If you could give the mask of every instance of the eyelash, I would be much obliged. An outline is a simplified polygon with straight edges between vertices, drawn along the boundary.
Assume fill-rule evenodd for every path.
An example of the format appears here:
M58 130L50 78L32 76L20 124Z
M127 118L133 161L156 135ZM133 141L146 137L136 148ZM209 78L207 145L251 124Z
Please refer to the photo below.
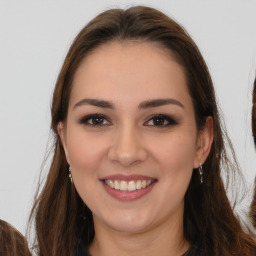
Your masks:
M162 128L170 126L177 125L178 123L174 118L168 115L161 114L157 114L152 116L142 125L149 126L153 126L158 128ZM104 115L100 114L91 114L80 119L80 124L81 124L94 127L99 127L112 125L108 118ZM160 122L159 124L154 123L154 121L157 122L161 121ZM153 122L153 124L148 124L151 122ZM100 123L95 123L94 121L98 122Z
M80 118L80 123L86 125L95 127L99 127L109 125L111 125L111 123L106 116L105 116L101 114L93 114L86 116L81 119ZM93 123L93 119L95 122L97 119L102 121L104 122L103 123L97 123L99 124ZM104 123L106 120L108 124Z
M168 115L161 114L157 114L150 117L150 118L147 122L143 123L148 125L146 126L154 126L158 128L162 128L170 126L177 125L178 123L174 118ZM163 122L162 125L160 121L160 125L154 124L155 123L151 124L147 124L147 123L157 121L159 121L160 119Z

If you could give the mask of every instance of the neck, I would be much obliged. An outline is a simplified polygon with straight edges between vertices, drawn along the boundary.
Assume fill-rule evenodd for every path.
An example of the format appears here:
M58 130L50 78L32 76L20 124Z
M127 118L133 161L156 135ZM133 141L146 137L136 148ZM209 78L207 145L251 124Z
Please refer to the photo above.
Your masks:
M162 224L148 230L136 233L129 233L121 232L113 230L105 226L103 229L102 225L97 225L97 221L93 223L95 223L95 237L93 242L89 249L91 256L110 256L114 255L131 256L151 256L155 255L168 256L177 256L182 255L188 250L189 246L189 242L184 238L183 227L183 219L176 220L176 221L163 222Z

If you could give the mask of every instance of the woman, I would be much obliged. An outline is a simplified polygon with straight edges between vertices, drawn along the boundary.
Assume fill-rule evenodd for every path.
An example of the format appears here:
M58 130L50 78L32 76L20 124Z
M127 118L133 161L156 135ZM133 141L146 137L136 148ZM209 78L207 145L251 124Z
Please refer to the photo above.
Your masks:
M0 256L29 256L31 255L28 247L26 239L22 236L22 234L9 224L6 222L2 220L0 220Z
M145 7L133 7L126 10L115 9L104 12L91 21L76 37L67 55L57 81L52 102L52 129L55 135L55 147L51 167L45 184L35 203L34 208L39 255L164 255L255 255L255 244L248 234L244 232L231 207L220 175L222 166L229 170L228 176L238 171L227 157L211 78L206 65L196 45L185 31L174 21L157 10Z

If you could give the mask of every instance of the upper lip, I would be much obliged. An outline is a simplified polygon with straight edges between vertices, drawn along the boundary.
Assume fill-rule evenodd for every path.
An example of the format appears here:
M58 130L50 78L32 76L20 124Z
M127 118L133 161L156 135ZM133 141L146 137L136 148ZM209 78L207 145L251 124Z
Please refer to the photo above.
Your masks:
M134 180L132 181L143 180L157 180L156 178L142 175L134 175L136 174L128 175L118 174L116 174L112 175L106 176L102 178L99 179L103 181L104 180L110 180L115 181L113 180L127 181Z

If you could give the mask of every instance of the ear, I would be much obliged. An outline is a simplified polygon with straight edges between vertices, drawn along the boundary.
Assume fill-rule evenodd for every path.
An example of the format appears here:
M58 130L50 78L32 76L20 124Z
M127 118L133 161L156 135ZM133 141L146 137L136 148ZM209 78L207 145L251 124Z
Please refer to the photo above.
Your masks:
M66 157L68 164L70 164L68 152L66 142L66 135L65 126L63 122L59 122L57 126L58 135L59 135L63 146Z
M196 155L194 161L194 168L199 168L200 163L203 164L206 160L210 152L212 143L213 141L213 118L210 116L208 116L206 120L204 128L201 130L200 130L198 135L197 142Z

